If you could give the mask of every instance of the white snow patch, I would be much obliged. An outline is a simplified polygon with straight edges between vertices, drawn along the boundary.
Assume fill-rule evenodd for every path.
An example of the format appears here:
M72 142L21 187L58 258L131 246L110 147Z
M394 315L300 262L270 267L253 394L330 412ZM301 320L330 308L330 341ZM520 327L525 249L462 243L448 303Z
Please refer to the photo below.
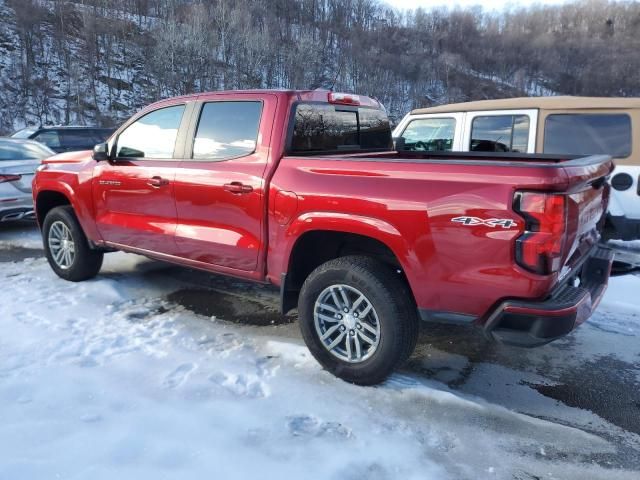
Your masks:
M591 455L613 453L614 447L602 438L579 430L520 414L482 399L453 393L443 384L404 374L395 374L381 387L365 388L346 384L322 370L299 341L265 337L258 328L212 321L166 303L163 295L180 287L179 281L152 275L154 264L133 255L108 254L103 272L96 280L75 284L55 278L44 259L2 264L0 279L0 373L0 479L62 478L123 479L168 478L192 478L419 479L476 479L480 471L500 480L524 477L610 479L612 472L586 462ZM615 470L616 479L636 478L631 472ZM609 294L604 305L617 308L615 294ZM635 288L615 279L611 287Z
M631 240L627 241L619 240L609 240L608 244L613 247L617 247L628 250L640 251L640 240Z
M42 238L38 229L35 224L35 222L31 228L25 228L23 223L18 223L9 222L0 224L0 248L4 248L11 247L39 249L42 248Z
M621 329L621 333L632 333L640 337L640 277L633 275L626 275L624 276L614 277L610 278L607 291L599 307L599 312L605 313L610 326L611 324L610 320L616 323ZM589 322L598 322L600 317L594 316Z

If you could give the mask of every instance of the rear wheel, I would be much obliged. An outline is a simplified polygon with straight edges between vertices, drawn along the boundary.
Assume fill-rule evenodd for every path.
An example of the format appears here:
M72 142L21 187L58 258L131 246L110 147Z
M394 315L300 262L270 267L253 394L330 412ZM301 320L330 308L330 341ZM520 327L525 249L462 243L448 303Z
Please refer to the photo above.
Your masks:
M47 214L43 223L43 241L47 259L54 272L63 279L76 282L85 280L95 277L101 268L103 260L103 253L90 248L89 243L71 206L61 206L53 209Z
M370 257L350 256L329 261L312 272L303 285L299 299L299 314L301 331L305 341L311 352L324 368L346 381L363 385L372 385L382 381L410 356L415 346L418 334L418 321L415 307L407 285L394 269Z

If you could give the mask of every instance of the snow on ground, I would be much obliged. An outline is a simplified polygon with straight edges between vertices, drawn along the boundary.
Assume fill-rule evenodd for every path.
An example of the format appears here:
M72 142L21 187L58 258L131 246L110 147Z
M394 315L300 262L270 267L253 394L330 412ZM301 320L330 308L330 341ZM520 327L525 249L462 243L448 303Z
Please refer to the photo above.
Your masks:
M37 229L31 227L30 222L10 222L12 223L0 224L0 249L17 248L38 249L42 249L42 239Z
M268 331L197 315L166 300L166 295L186 285L181 277L159 274L152 263L134 255L107 254L102 274L94 280L74 285L56 278L42 257L0 264L0 479L188 479L192 478L417 479L627 479L638 478L638 471L604 468L592 459L613 454L617 448L608 437L516 412L482 397L452 390L447 384L412 373L397 373L384 386L367 388L349 385L322 371L297 336L277 336L277 328ZM640 285L639 277L615 278L602 308L616 319L607 326L639 336L637 318L640 308L632 301ZM37 235L16 230L0 237L0 248L37 240Z
M640 240L623 241L621 240L610 240L609 245L623 248L624 249L635 250L640 250Z

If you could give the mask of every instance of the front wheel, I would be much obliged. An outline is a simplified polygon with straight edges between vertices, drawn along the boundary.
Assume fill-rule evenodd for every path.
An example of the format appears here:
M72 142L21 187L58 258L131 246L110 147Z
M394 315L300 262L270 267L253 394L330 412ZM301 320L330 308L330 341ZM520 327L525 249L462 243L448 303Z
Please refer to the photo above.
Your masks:
M417 341L418 331L417 312L408 287L396 270L370 257L349 256L332 260L322 265L312 272L305 282L300 293L298 309L301 329L304 340L313 355L324 368L346 381L362 385L378 384L411 355Z
M46 215L42 230L44 247L47 259L51 267L58 276L66 280L76 282L85 280L95 277L101 268L103 260L103 253L90 248L89 243L76 217L71 206L61 206L53 209Z

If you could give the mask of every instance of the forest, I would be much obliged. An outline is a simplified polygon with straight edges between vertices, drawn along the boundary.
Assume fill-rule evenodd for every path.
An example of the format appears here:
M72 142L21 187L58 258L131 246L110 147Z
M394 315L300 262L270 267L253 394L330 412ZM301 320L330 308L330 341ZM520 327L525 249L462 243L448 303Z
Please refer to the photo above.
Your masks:
M8 133L25 125L68 124L112 126L117 124L143 106L160 98L202 91L255 88L326 88L375 96L385 105L391 117L397 120L411 108L466 100L534 95L640 96L640 2L586 0L555 6L512 7L502 12L486 11L482 7L401 11L375 0L0 0L0 133Z

